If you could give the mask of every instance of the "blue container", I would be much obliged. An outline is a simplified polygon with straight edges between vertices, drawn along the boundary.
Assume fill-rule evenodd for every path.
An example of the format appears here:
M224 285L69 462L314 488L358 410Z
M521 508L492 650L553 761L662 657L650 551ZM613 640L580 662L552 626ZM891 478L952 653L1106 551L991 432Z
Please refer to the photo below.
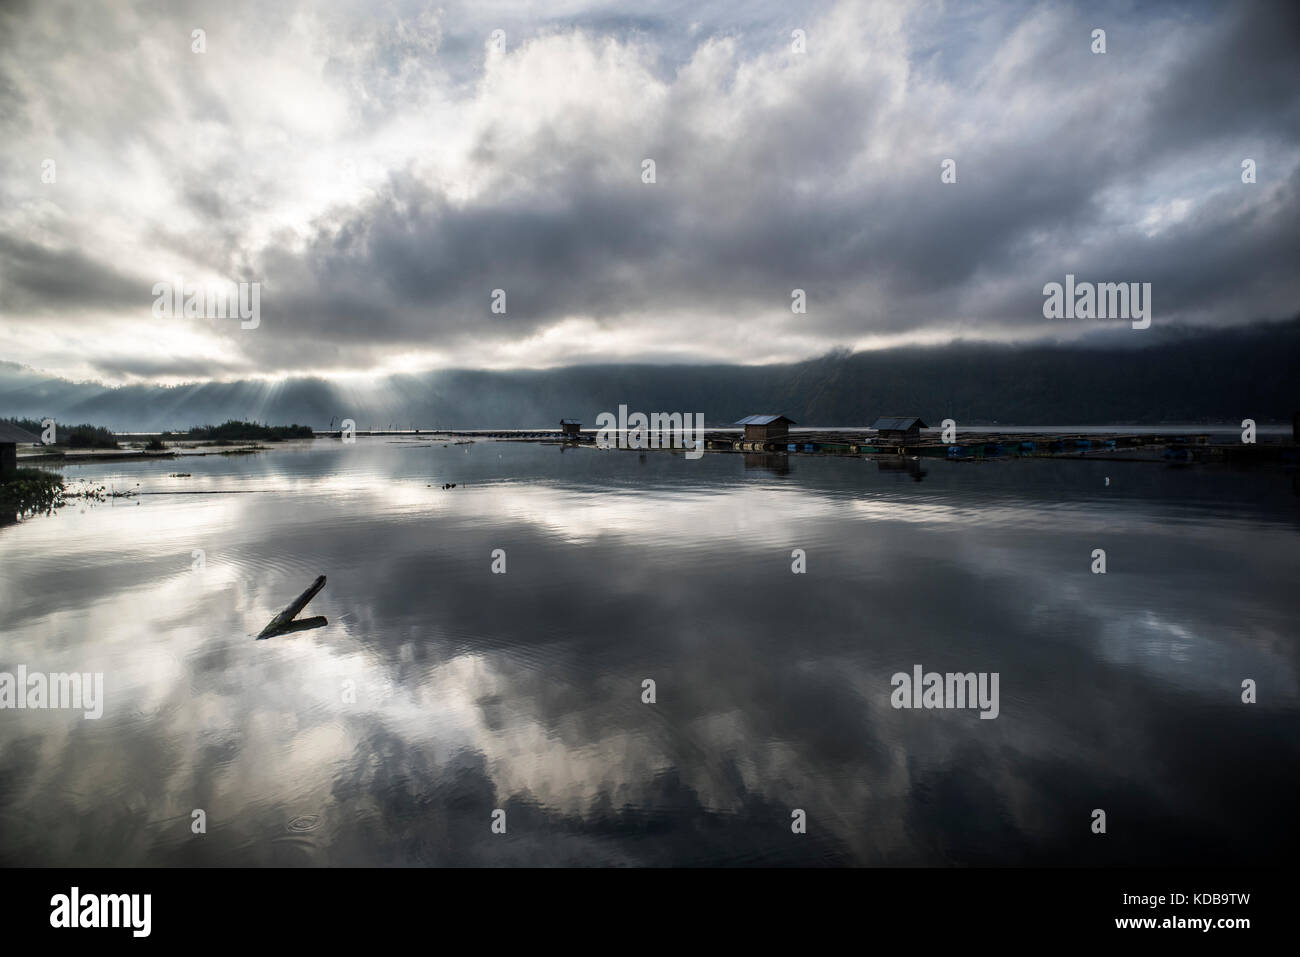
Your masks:
M797 451L797 444L787 444L787 451L792 452Z
M814 452L817 447L813 444L804 444L803 449L804 452Z

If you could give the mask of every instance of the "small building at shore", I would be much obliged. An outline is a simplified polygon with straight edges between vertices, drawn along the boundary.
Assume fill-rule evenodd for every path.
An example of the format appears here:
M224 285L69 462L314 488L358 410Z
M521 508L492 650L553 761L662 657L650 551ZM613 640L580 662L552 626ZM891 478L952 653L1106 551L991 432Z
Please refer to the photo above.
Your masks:
M572 419L561 419L560 424L562 434L567 437L580 437L581 425L580 421Z
M27 445L38 444L41 440L36 436L18 427L8 423L0 422L0 473L10 472L16 469L17 465L16 449L19 444Z
M733 424L744 427L744 442L764 442L785 438L788 433L788 427L796 423L784 415L776 414L759 414L747 416Z
M877 432L876 440L879 444L890 445L903 445L916 444L920 438L920 429L929 427L918 417L894 417L879 417L871 427Z

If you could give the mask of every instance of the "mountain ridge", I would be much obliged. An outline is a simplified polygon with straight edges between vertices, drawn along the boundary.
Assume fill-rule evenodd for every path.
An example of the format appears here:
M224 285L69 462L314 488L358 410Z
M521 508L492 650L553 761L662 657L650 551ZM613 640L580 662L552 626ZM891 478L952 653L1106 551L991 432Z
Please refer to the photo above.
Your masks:
M810 360L768 366L611 364L505 371L459 369L388 376L363 385L314 377L163 385L74 382L11 363L0 363L0 415L99 423L118 430L177 429L230 419L307 424L319 429L349 417L360 427L479 428L548 428L565 416L593 425L597 413L627 405L631 412L703 412L710 426L725 425L754 412L784 412L802 425L863 426L883 414L916 414L932 423L948 416L966 424L1082 424L1235 423L1248 416L1260 422L1288 422L1300 406L1300 319L1227 330L1167 335L1144 344L1127 335L1084 344L1020 345L966 343L851 353L835 352Z

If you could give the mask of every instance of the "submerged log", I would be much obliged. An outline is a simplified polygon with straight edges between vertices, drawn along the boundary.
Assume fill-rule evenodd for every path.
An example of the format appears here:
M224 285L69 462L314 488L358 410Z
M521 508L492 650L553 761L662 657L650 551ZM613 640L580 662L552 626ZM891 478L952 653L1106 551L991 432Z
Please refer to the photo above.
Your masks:
M322 627L328 624L327 618L323 616L316 616L311 618L299 619L292 621L280 628L276 635L285 635L296 632Z
M324 586L326 582L326 576L321 575L292 603L273 618L257 637L261 639L268 638L285 631L292 621ZM320 627L316 624L309 627ZM326 623L321 618L321 624ZM300 627L292 630L302 630Z

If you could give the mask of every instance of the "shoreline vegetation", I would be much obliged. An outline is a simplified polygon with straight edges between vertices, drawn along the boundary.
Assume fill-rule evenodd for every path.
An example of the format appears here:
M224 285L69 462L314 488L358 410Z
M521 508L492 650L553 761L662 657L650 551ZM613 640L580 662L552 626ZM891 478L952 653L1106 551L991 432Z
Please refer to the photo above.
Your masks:
M43 512L49 512L63 505L64 481L59 473L39 468L21 467L11 471L0 473L0 513L7 517L22 516Z
M185 431L166 431L125 435L91 423L72 425L54 423L54 441L36 448L20 446L19 460L30 463L96 461L144 458L173 458L181 454L194 455L218 454L231 455L257 453L265 448L260 442L276 443L294 439L314 438L314 433L310 426L294 424L274 426L250 421L229 420L221 424L196 425ZM0 418L39 437L48 434L44 421L20 417ZM216 452L194 451L205 447L220 449Z
M273 426L262 423L231 419L219 425L207 424L193 426L184 431L137 432L126 441L143 438L149 443L164 441L187 441L225 443L255 440L275 441L315 437L311 426L294 424ZM97 448L104 449L119 449L124 439L106 427L87 423L72 425L54 422L54 446L75 449ZM0 422L8 423L39 436L45 433L45 423L53 420L39 420L22 417L0 417Z
M20 520L40 514L51 514L75 499L98 502L115 499L136 497L139 493L138 487L119 490L93 481L80 480L69 482L58 472L49 467L22 467L0 473L0 525L9 524L16 518Z
M218 445L257 440L276 442L292 439L314 438L315 432L310 426L294 424L274 426L239 420L229 420L221 425L194 426L184 433L161 432L161 438L179 441L208 441Z
M181 456L256 454L266 448L259 441L273 442L315 437L311 427L294 424L273 426L248 421L230 420L219 425L200 425L183 432L122 436L105 427L88 423L69 425L53 422L55 442L39 446L19 446L17 467L0 472L0 520L7 525L11 519L51 512L67 504L68 499L81 498L98 500L131 496L135 490L121 492L80 482L68 487L58 469L61 464L129 459L169 459ZM44 421L20 417L0 418L38 437L48 434ZM214 451L199 450L210 446Z
M118 449L120 445L112 431L104 427L86 423L71 425L55 423L55 445L70 449L82 450L89 449ZM6 422L40 437L45 431L43 421L15 417L13 418L0 418L0 422Z

